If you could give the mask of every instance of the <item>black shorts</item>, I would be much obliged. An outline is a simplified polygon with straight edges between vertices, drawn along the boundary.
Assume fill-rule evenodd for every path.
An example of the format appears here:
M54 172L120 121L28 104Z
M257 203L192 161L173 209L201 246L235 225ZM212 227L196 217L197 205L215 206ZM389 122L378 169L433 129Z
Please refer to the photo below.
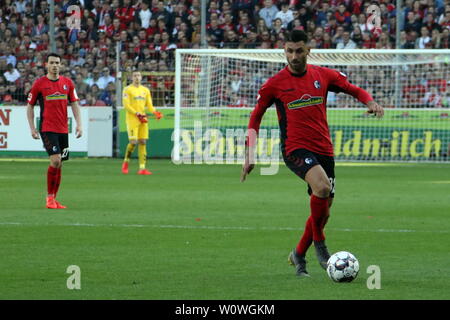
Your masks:
M333 157L329 156L322 155L305 149L297 149L292 152L288 155L283 155L284 160L288 168L294 172L297 175L304 180L307 172L313 167L317 165L321 165L328 177L332 185L332 189L330 193L330 197L334 198L335 188L335 162ZM312 195L312 189L308 184L308 194Z
M49 156L57 154L61 154L61 160L64 161L69 159L69 155L68 134L63 133L45 132L40 132L41 138L43 142L43 145Z

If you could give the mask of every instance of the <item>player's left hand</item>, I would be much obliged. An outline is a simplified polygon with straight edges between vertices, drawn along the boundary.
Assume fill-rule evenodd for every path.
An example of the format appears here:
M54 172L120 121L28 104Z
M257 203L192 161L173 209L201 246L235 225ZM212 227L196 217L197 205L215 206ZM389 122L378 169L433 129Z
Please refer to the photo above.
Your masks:
M373 101L368 102L367 105L368 111L366 111L370 114L374 114L379 118L383 117L384 113L384 109L379 104L372 100Z
M163 114L161 112L157 111L153 112L153 113L158 121L159 120L163 117Z
M77 126L76 129L76 138L80 138L82 135L82 128L81 126Z

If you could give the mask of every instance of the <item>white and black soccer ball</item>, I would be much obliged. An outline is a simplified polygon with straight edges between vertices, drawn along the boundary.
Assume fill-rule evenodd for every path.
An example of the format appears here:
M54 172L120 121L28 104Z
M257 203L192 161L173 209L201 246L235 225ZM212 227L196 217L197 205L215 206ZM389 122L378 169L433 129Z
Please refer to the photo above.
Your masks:
M349 252L344 251L340 251L330 256L330 257L327 263L327 274L333 281L338 282L350 282L354 280L357 276L359 271L359 263L355 256Z

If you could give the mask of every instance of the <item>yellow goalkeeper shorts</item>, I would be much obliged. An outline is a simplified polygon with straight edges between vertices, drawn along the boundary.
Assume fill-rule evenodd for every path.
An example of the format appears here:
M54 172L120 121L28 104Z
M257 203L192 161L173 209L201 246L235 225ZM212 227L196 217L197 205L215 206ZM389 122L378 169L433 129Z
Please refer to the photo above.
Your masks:
M131 140L148 139L149 135L149 132L148 123L141 123L137 124L135 123L131 124L127 123L128 139Z

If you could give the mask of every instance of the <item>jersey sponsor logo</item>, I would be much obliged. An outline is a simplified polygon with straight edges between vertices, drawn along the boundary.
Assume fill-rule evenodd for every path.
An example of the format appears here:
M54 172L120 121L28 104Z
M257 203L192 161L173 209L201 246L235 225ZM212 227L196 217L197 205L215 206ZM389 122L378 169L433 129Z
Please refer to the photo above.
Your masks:
M141 96L136 96L135 95L134 100L145 100L145 97Z
M58 92L54 93L50 95L46 96L46 100L67 100L67 95L65 94L59 93L61 92Z
M321 85L319 81L317 79L315 82L314 80L314 85L316 89L320 89L321 87Z
M296 109L310 106L323 104L324 101L323 97L317 96L314 97L310 95L306 94L299 99L288 103L287 105L288 109Z

